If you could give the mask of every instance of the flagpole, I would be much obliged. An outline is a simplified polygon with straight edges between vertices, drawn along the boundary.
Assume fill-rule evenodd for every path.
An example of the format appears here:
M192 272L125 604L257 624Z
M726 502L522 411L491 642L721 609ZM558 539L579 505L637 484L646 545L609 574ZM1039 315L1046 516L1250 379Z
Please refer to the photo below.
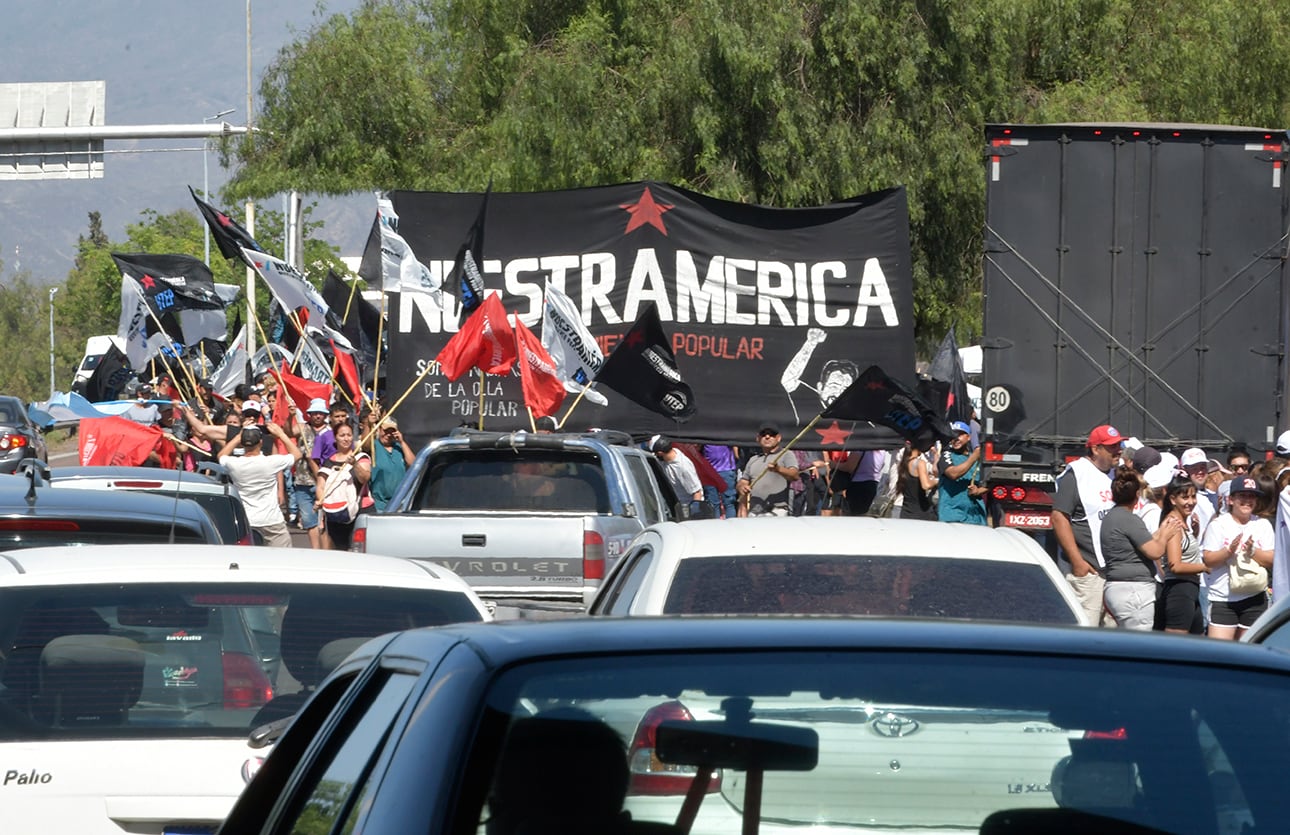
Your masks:
M770 465L777 466L784 455L790 451L793 445L798 441L820 421L823 416L823 411L814 417L793 439L783 446ZM769 471L769 466L750 481L750 491L748 495L750 496L752 486L756 484L767 471Z
M161 333L166 334L167 332L150 305L144 300L143 305L148 314ZM163 351L160 355L169 375L172 380L177 382L179 378L174 371L167 360ZM192 390L196 395L197 389L197 384L189 368L180 361L180 365L188 375L189 380L192 384Z
M378 321L378 329L377 340L375 348L375 359L373 373L373 395L376 396L379 388L378 384L384 321L386 312L386 294L383 288L381 294L381 306L380 315ZM366 399L365 393L361 392L359 393Z
M355 409L359 408L358 404L349 396L339 381L338 377L329 369L328 374L330 382L334 389L339 390L341 394ZM299 340L308 340L309 338L295 310L288 312L288 317L297 330ZM289 372L294 373L298 362L301 351L298 345L297 351L293 354L292 361L289 367ZM257 326L260 330L263 338L263 329L257 319ZM360 383L360 395L363 394ZM365 395L362 399L366 400Z
M350 281L351 288L344 313L342 317L342 322L347 324L353 300L357 290L357 280ZM384 291L382 291L382 296L384 295Z
M559 422L557 428L562 428L574 409L584 397L589 387L588 385L584 384L575 399L566 412L564 416Z
M486 383L486 378L487 374L480 368L479 416L478 425L479 430L483 431L484 417L484 406Z
M526 404L526 410L530 419L530 423L531 431L536 434L536 423L532 407L531 407Z

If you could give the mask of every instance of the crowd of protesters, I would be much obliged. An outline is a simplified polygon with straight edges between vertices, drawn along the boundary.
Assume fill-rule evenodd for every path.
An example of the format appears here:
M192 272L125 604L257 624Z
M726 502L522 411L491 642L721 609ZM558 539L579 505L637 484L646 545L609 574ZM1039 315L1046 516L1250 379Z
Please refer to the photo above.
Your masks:
M238 385L230 397L216 397L209 380L196 381L197 396L184 402L166 375L131 387L135 402L121 416L142 425L159 427L163 437L144 465L195 469L201 462L215 462L223 466L242 499L250 525L264 544L291 547L293 529L306 532L311 548L347 550L358 513L384 506L414 458L393 417L385 416L381 403L368 395L357 409L343 399L330 403L314 397L302 411L287 397L278 398L278 376L266 371L256 383Z
M1222 462L1198 448L1187 448L1177 455L1123 438L1113 426L1101 425L1089 432L1085 455L1071 463L1058 478L1053 507L1053 530L1065 575L1092 624L1193 634L1234 641L1268 608L1270 596L1290 594L1286 530L1290 490L1290 430L1279 437L1272 456L1256 463L1244 448L1232 449Z
M1223 462L1194 447L1174 453L1152 449L1104 424L1089 433L1084 454L1070 463L1056 479L1051 526L1059 565L1091 624L1207 635L1217 639L1236 639L1267 609L1269 598L1290 592L1290 430L1278 437L1274 454L1256 463L1244 449L1232 449ZM149 455L152 465L194 468L199 461L219 461L239 489L252 527L266 544L290 546L292 528L306 532L312 548L348 549L357 514L384 508L413 459L413 450L376 399L364 398L360 408L316 398L302 411L276 394L278 379L268 372L256 384L239 386L230 398L217 398L208 381L197 381L197 396L184 403L164 376L136 388L136 401L122 416L140 424L160 426L175 455ZM907 518L988 525L976 424L956 421L946 444L907 443L898 451L811 452L787 448L778 425L763 423L750 447L684 444L656 434L644 446L657 456L676 494L704 516L896 515ZM553 431L546 418L538 431Z

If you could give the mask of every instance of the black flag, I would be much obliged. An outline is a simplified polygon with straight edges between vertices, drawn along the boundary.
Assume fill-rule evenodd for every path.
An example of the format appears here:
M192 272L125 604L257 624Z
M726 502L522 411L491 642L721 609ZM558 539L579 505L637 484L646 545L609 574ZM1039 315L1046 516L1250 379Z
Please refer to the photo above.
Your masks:
M93 403L116 400L132 375L127 356L114 344L110 344L107 351L103 354L85 386L85 398Z
M199 259L184 254L154 255L146 253L110 253L123 276L136 282L143 299L169 336L185 345L195 344L197 340L213 335L205 331L215 329L215 323L194 319L191 324L197 324L204 331L190 334L191 338L186 338L178 314L187 311L220 311L219 334L223 335L227 325L221 320L225 304L215 290L211 270ZM148 321L145 332L154 333L156 329L154 322Z
M258 251L264 251L247 230L226 214L220 211L198 197L190 185L189 190L209 228L221 254L227 259L242 259L241 247Z
M935 384L931 387L938 397L930 402L941 408L941 412L949 422L958 421L968 422L971 418L973 409L958 347L956 342L954 328L950 328L928 368L928 375Z
M457 254L452 272L444 287L457 294L461 304L461 318L463 322L484 301L484 287L481 268L483 258L484 230L488 201L492 186L491 178L482 198L478 214L475 221Z
M339 323L341 332L354 348L353 356L359 375L362 379L369 379L371 371L375 366L381 312L376 306L367 300L352 286L329 269L322 288L322 296Z
M682 423L696 412L695 398L690 386L683 381L667 336L663 329L656 305L651 301L605 361L594 380L648 409Z
M821 413L821 418L845 420L861 420L882 425L892 429L908 440L926 442L933 440L949 440L954 434L947 422L908 386L890 377L877 365L868 368Z

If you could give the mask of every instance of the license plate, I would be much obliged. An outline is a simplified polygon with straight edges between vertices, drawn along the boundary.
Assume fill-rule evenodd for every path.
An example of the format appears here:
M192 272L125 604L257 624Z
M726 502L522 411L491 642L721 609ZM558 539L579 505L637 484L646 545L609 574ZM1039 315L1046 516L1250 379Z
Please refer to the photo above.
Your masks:
M1026 528L1037 528L1046 529L1051 527L1051 514L1047 512L1013 511L1007 511L1003 517L1003 523L1005 527Z

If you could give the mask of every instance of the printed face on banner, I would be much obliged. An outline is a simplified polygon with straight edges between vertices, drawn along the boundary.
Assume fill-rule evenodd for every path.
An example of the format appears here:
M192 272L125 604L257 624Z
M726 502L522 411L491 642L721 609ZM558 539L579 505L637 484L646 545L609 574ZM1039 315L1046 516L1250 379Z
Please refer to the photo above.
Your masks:
M767 419L795 434L856 378L856 369L878 364L894 376L914 382L913 308L907 210L904 190L894 189L815 208L785 210L729 203L659 183L637 184L531 194L492 194L487 220L488 244L480 264L485 287L499 292L507 311L538 332L543 326L544 288L548 282L564 296L604 357L609 357L649 304L656 307L680 375L693 391L697 410L679 434L675 423L601 387L593 389L608 400L602 407L584 397L568 420L570 428L605 427L637 433L662 432L705 442L743 443ZM426 439L478 418L482 391L485 428L507 430L528 427L518 376L481 378L476 371L451 385L431 367L400 412L406 434ZM391 307L388 391L401 392L425 371L459 324L459 302L447 294L403 293ZM395 192L390 196L400 218L400 234L433 275L450 273L459 244L477 217L479 194ZM802 447L855 447L874 437L892 439L888 430L844 422L826 434L817 429L799 442ZM569 351L570 366L586 368Z

